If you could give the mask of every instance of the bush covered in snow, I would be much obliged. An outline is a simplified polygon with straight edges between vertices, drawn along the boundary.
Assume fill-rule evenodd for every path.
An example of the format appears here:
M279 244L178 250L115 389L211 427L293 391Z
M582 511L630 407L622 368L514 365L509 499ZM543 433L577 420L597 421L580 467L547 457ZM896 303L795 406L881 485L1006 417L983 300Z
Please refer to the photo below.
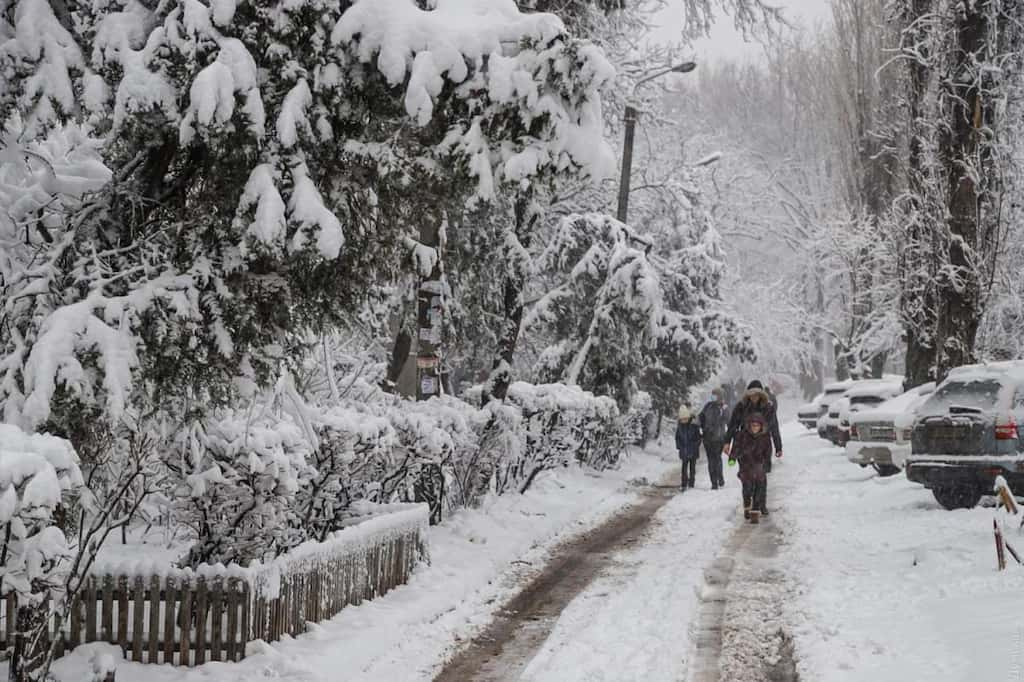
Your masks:
M27 671L35 671L46 657L49 643L48 630L52 614L63 609L65 603L66 583L73 554L61 525L64 515L84 484L77 455L68 441L41 434L26 434L16 427L0 424L0 569L0 596L15 595L18 605L18 629L12 675Z
M458 508L476 506L486 495L526 491L542 471L576 465L600 469L615 466L624 450L629 428L613 400L560 384L541 386L514 383L506 402L491 401L483 409L449 395L422 402L409 402L384 393L373 400L322 406L304 401L285 381L281 390L246 411L223 411L190 439L191 449L170 464L176 488L171 494L174 518L190 528L195 539L185 564L267 561L308 540L322 540L346 524L354 505L362 501L375 503L426 502L434 524Z

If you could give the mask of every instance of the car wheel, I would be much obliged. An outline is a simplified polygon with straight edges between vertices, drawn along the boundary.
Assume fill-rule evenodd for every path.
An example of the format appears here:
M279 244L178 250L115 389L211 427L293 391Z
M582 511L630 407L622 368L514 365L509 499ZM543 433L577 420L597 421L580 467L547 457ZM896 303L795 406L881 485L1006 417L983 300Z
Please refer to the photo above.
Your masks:
M937 502L944 508L948 510L963 509L967 509L975 507L979 502L982 496L981 490L975 487L959 486L954 487L948 487L934 488L932 492Z
M890 464L872 464L873 467L880 477L889 477L898 474L902 470L898 467Z

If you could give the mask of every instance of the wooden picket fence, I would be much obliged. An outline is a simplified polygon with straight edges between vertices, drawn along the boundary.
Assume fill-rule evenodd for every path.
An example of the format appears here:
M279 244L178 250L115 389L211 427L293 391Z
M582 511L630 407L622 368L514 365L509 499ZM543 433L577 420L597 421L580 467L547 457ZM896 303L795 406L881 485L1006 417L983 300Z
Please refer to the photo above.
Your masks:
M304 632L308 622L319 622L337 615L344 607L377 597L406 582L417 562L427 556L425 532L429 516L427 505L402 505L409 508L347 528L325 543L309 543L265 566L243 569L236 567L201 567L199 571L174 570L161 575L144 576L103 573L89 577L72 606L59 636L55 626L59 655L83 643L106 642L120 646L127 659L144 663L164 663L192 666L211 661L240 661L245 655L247 643L255 640L274 641ZM12 593L0 601L0 651L12 644L16 625L17 601Z

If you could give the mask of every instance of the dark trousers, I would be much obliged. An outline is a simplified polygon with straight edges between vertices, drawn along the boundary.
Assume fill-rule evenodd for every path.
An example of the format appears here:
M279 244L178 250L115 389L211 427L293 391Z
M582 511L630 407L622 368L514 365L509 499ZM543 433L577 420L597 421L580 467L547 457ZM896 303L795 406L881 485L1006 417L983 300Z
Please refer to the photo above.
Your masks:
M743 500L745 509L751 509L763 512L766 511L766 497L767 479L743 482Z
M695 483L696 458L684 458L681 460L682 466L681 487L693 487Z
M712 486L724 486L725 484L723 469L722 455L723 443L717 442L705 441L704 445L708 460L708 471Z

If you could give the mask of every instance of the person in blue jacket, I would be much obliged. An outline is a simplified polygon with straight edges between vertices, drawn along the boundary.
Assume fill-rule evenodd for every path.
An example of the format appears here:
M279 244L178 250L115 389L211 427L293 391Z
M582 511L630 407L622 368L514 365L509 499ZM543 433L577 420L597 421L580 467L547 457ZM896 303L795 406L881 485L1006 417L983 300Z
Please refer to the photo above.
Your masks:
M675 435L676 446L682 465L681 490L695 487L695 468L701 442L701 430L694 416L687 405L679 407L677 428Z

